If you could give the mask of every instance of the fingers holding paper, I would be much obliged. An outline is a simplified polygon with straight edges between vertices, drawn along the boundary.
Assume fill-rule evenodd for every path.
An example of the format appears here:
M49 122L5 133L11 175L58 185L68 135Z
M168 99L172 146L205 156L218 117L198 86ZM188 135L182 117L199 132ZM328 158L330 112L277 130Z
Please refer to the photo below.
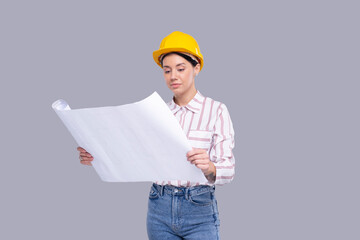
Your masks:
M208 156L207 150L203 149L192 148L194 149L190 151L187 154L187 158L190 163L193 164L202 171L210 183L214 183L216 180L216 168L212 161L210 161L209 154Z
M80 163L84 165L92 166L91 161L93 161L93 156L89 153L83 148L82 147L78 147L77 150L79 151L79 155Z
M193 148L193 150L189 151L187 154L188 161L192 164L193 164L197 167L202 170L202 172L206 174L209 171L211 162L209 159L209 156L206 150L204 149Z

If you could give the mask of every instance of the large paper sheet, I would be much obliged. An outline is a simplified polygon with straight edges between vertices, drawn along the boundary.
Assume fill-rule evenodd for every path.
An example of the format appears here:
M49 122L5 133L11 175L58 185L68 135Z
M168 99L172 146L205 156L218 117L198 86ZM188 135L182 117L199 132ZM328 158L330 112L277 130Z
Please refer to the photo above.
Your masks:
M94 168L103 181L112 182L126 182L168 180L184 180L202 182L207 181L201 171L187 161L186 154L192 148L178 122L166 104L156 92L141 101L127 105L104 107L76 109L72 110L65 100L57 100L51 105L78 144L94 156L92 163Z

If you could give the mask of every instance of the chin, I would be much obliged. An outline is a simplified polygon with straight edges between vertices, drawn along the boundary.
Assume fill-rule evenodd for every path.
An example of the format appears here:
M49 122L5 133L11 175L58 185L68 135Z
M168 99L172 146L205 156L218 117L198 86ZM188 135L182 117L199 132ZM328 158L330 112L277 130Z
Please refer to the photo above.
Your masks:
M175 92L181 91L181 89L180 91L181 87L177 88L172 88L171 86L167 87L172 91L177 91Z

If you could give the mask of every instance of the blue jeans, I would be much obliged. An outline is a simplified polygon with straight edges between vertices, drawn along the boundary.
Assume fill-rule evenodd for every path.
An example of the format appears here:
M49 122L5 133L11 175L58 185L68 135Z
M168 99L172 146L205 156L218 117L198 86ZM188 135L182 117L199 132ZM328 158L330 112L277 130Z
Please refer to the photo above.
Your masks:
M154 183L151 187L149 195L147 219L147 229L149 240L164 240L171 239L178 240L182 239L193 240L219 240L219 227L220 223L218 210L215 195L215 187L202 185L193 187L177 187L169 185L158 185Z

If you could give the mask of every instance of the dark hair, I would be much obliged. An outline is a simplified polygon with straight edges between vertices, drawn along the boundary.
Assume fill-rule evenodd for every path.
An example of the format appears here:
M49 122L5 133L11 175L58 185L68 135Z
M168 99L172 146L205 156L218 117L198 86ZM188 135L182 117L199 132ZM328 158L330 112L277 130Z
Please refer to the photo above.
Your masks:
M161 59L160 63L163 68L163 60L167 55L172 54L176 54L184 58L193 65L194 68L197 64L198 64L200 63L189 56L185 54L178 52L168 52L170 53L166 53Z

